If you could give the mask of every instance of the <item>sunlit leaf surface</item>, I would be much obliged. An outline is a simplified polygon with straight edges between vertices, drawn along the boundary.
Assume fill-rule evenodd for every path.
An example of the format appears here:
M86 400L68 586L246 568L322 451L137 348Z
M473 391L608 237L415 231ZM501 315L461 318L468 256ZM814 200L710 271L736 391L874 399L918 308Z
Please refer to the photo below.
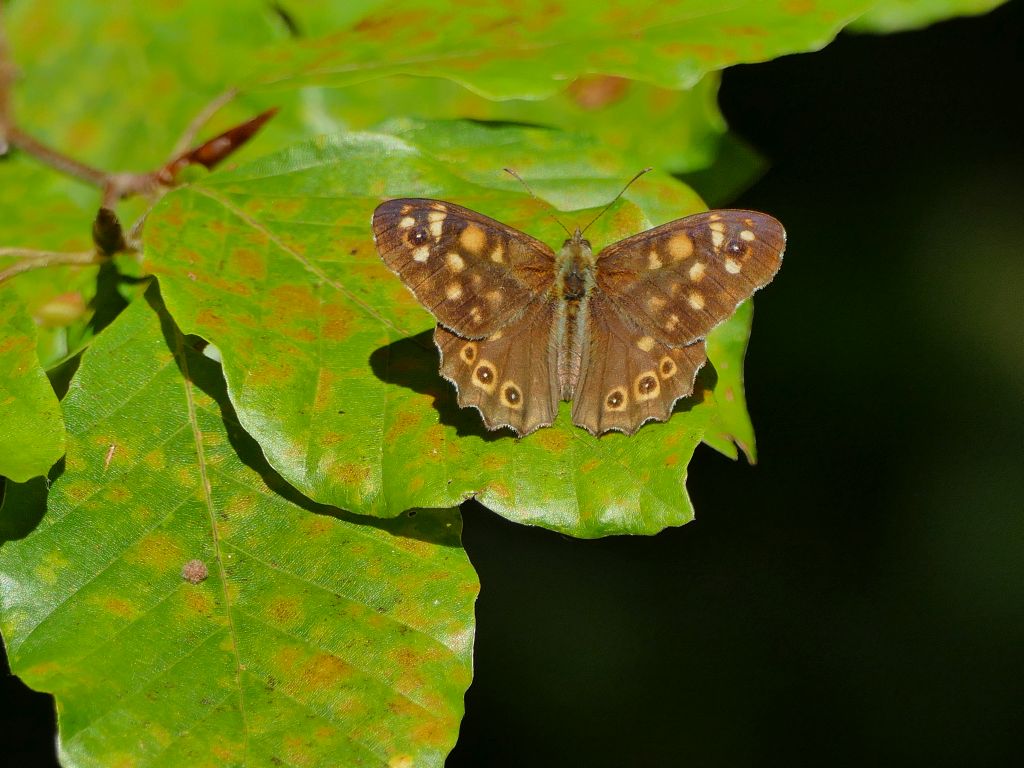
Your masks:
M882 0L851 25L851 30L865 32L886 33L919 28L952 17L983 14L1005 3L1007 0Z
M21 482L47 473L51 467L64 453L65 439L64 426L57 398L39 362L36 352L36 328L23 307L11 294L8 286L0 286L0 475Z
M252 765L441 766L456 737L470 678L476 577L459 543L461 523L457 510L425 510L390 521L360 519L304 499L269 469L257 445L239 428L225 396L219 366L196 351L160 311L156 292L130 306L88 349L63 407L70 432L66 467L53 484L44 514L39 485L10 487L0 523L0 623L13 671L29 685L56 695L60 728L59 747L65 766L217 766ZM118 386L112 388L110 371L118 371Z

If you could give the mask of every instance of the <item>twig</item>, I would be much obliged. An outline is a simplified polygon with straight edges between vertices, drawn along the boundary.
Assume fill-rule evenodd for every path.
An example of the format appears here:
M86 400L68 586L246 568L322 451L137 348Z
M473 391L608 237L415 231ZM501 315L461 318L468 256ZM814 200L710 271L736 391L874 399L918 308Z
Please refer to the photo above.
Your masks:
M2 8L0 8L0 156L6 154L8 147L8 131L13 118L10 95L12 90L12 85L16 74L14 65L10 58L6 37Z
M209 102L191 121L175 145L168 158L168 165L187 151L193 144L198 133L213 116L237 96L238 90L234 88L230 88Z
M116 252L138 250L142 226L152 206L135 223L126 237L114 210L117 202L126 197L140 194L154 203L164 189L175 184L181 171L191 164L212 168L245 144L278 110L271 109L191 149L194 138L210 119L237 95L237 89L229 89L211 101L190 122L165 164L156 170L139 173L108 173L68 156L21 130L14 119L11 96L16 70L12 62L3 24L3 8L0 4L0 156L12 145L57 171L99 188L102 194L101 205L91 233L97 248L91 251L70 253L14 248L0 248L0 257L15 257L21 259L0 272L1 283L22 272L59 264L100 264Z
M107 257L94 251L78 252L60 252L15 248L0 248L0 257L11 256L20 257L21 261L16 262L5 270L0 271L0 284L14 276L31 270L58 265L89 265L102 263Z
M107 181L107 174L100 170L84 164L49 147L20 130L16 125L9 124L7 130L7 136L11 144L56 170L95 186L103 188Z

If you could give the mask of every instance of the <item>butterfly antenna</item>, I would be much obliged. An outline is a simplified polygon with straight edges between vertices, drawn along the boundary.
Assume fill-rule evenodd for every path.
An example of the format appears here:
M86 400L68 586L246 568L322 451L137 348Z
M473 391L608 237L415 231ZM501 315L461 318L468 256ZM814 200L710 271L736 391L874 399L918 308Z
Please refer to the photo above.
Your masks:
M635 181L654 168L647 167L638 172L622 189L611 202L606 205L583 229L581 234L586 232L589 227L594 224L597 220L615 204Z
M523 178L514 170L510 168L504 168L503 170L508 173L520 182L524 186L531 197L547 206L548 204L537 196ZM548 210L548 215L556 221L571 238L572 234L568 229L554 214L552 211Z

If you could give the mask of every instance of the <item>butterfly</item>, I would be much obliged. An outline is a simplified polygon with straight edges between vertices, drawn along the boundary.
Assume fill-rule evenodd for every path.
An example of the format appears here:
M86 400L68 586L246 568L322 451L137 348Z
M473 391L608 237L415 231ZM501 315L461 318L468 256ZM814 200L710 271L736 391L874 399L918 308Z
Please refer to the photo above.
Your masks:
M692 394L697 373L707 360L704 339L713 328L731 316L738 305L772 280L781 265L786 236L782 224L769 215L747 210L713 210L672 221L610 245L596 254L578 226L557 254L545 243L475 211L441 200L406 198L383 202L373 213L372 228L379 255L438 322L433 335L441 356L440 373L456 386L459 406L478 408L488 429L509 427L522 436L555 422L560 400L572 400L571 421L596 436L614 430L633 435L647 421L667 421L677 400Z

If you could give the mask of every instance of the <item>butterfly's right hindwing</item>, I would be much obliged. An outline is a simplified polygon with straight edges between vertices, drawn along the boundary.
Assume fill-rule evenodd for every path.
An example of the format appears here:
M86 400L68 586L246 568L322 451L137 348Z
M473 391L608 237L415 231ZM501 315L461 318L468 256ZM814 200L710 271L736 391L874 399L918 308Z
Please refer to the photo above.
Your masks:
M550 291L554 281L554 252L542 242L485 216L447 202L423 199L398 199L382 203L374 212L372 224L378 251L386 264L396 273L417 298L441 323L464 337L478 339L488 336L516 319L534 300Z

